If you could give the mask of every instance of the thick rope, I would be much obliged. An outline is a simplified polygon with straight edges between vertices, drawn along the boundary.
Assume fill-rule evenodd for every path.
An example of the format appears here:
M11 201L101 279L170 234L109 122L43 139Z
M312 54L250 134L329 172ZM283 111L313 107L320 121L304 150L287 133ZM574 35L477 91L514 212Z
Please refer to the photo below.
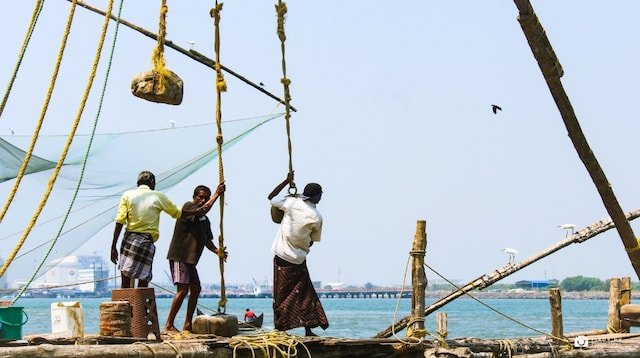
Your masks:
M164 48L166 33L166 17L168 10L166 0L162 0L162 3L160 12L159 27L157 39L157 44L153 51L152 58L152 62L154 66L154 71L158 74L157 79L159 81L159 85L162 86L162 82L164 77L169 75L169 72L166 68L166 62L164 56Z
M214 8L210 10L210 15L214 18L215 34L214 42L215 56L216 84L216 114L217 134L216 138L218 154L219 181L224 183L224 172L222 156L222 147L224 142L222 134L221 93L226 91L226 85L220 64L220 31L219 27L220 15L223 3L219 4L217 0ZM219 197L220 216L219 223L220 235L219 233L218 251L221 280L221 297L218 304L218 311L224 313L227 302L224 275L224 255L226 248L224 245L223 219L224 215L224 192Z
M47 251L38 264L32 275L13 300L12 305L18 300L33 281L49 256L62 232L62 231L71 212L81 185L86 166L95 134L103 102L115 48L119 23L116 19L116 27L113 38L109 60L107 67L97 111L87 146L78 180L73 195L58 231L52 240ZM78 115L78 120L81 115L90 91L100 58L110 19L109 16L111 14L113 6L113 0L110 0L101 33L94 60L92 69ZM124 0L120 0L118 19L121 13Z
M284 89L285 119L287 138L289 161L289 173L293 173L292 146L291 142L290 127L291 108L290 103L291 98L290 93L289 86L291 82L289 78L287 78L286 71L285 48L286 35L284 30L285 18L287 11L287 6L283 1L279 0L275 7L277 14L277 32L281 45L283 78L281 79ZM289 184L289 194L296 194L297 190L296 186L293 180Z
M40 130L42 126L55 85L64 52L67 42L76 6L76 0L73 0L66 25L51 81L41 113L34 132L33 137L15 181L6 203L0 216L0 222L1 222L16 194L21 181L27 168L28 163L32 155ZM51 191L53 184L62 164L58 163L53 174L52 180L50 179L48 188L36 212L33 216L27 228L18 243L13 250L0 269L0 277L2 277L24 243L29 233L33 227ZM69 149L65 147L65 153Z
M7 86L7 89L2 101L0 104L0 116L1 116L5 107L12 88L16 78L29 42L33 33L38 18L41 12L43 5L43 0L37 0L33 13L32 18L23 42L21 49L19 53L18 58L9 82Z

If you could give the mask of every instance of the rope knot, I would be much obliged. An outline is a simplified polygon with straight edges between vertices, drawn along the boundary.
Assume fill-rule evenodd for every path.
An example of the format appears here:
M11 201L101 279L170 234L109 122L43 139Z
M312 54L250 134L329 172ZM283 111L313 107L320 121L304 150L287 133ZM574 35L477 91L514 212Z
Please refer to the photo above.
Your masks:
M220 146L223 142L223 135L220 133L216 135L216 141Z

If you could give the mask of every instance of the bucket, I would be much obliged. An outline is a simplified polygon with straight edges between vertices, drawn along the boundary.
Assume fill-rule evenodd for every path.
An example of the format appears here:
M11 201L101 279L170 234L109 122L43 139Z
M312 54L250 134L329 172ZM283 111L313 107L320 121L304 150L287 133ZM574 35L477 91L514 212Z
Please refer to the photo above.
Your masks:
M84 324L82 307L79 301L75 301L71 302L57 302L51 303L51 311L52 333L60 334L66 338L83 338L84 334Z
M22 339L22 326L28 322L28 315L24 312L23 307L18 307L10 306L8 307L0 307L0 322L1 326L0 331L0 338L10 340L17 340ZM24 321L22 320L24 315Z

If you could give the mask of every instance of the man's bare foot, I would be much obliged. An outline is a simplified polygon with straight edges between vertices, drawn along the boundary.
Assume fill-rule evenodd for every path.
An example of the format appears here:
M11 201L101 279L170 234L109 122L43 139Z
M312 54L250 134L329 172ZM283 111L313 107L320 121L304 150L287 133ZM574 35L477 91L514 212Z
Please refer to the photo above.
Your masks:
M183 327L183 331L190 332L188 333L193 333L192 330L192 326L189 322L189 324L185 324Z
M179 331L172 325L173 326L165 327L163 333L170 334L177 334L181 332Z

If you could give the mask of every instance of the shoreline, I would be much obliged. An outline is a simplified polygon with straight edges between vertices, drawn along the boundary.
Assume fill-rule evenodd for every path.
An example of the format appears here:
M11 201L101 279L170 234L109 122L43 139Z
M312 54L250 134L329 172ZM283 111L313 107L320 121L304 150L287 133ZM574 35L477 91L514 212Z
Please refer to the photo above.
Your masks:
M471 297L487 299L549 299L549 291L543 290L545 291L523 291L511 292L507 291L503 292L472 291L456 299L471 299ZM561 298L574 300L605 299L609 299L609 292L601 291L560 291ZM438 299L449 295L452 291L425 291L425 297ZM631 292L632 299L640 299L640 293Z

